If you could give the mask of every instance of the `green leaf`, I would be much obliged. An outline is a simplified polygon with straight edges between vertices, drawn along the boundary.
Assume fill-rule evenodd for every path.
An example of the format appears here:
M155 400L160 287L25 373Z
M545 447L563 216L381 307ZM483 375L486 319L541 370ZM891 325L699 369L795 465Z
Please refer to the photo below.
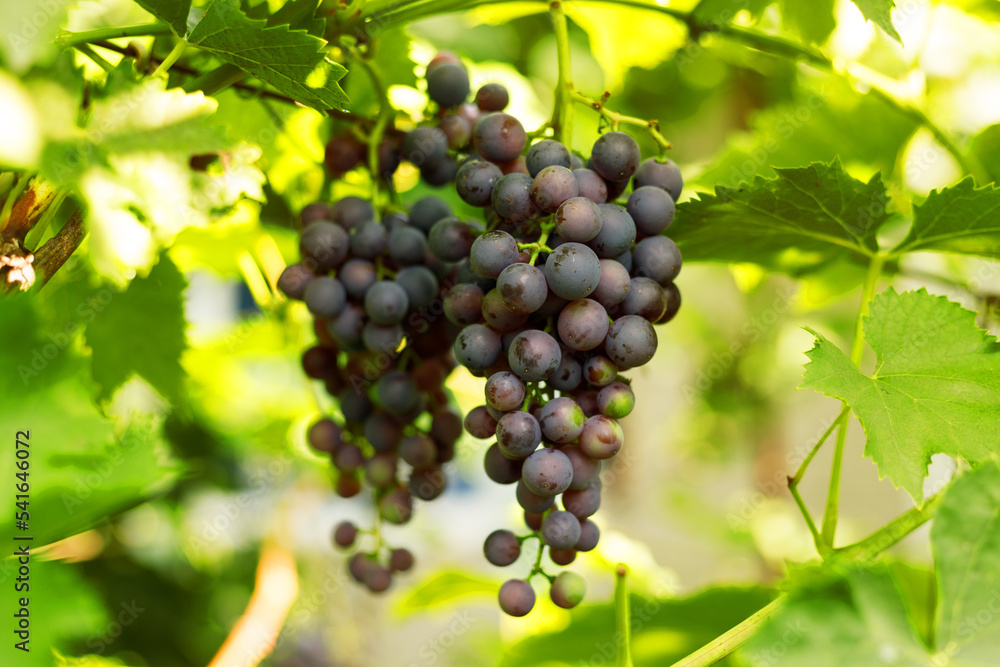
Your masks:
M15 73L23 73L36 63L49 62L58 51L53 41L65 21L70 0L48 0L44 2L0 2L0 26L4 26L0 33L0 56L7 67Z
M891 10L895 7L894 0L852 0L867 20L871 21L880 27L891 37L902 45L902 41L892 22L891 15Z
M752 184L743 183L737 188L716 186L715 195L705 194L678 206L678 220L669 232L688 259L733 262L753 262L777 270L808 270L828 261L846 256L861 262L877 251L876 233L889 216L885 209L889 194L877 173L866 184L853 178L843 169L838 159L829 164L813 163L808 167L792 169L776 169L777 177L771 180L756 176Z
M994 124L981 131L972 141L971 149L975 156L990 174L993 182L1000 182L1000 124Z
M278 90L321 112L334 108L341 108L350 101L337 83L346 73L346 69L326 58L324 48L327 43L303 30L294 30L285 25L268 26L266 21L251 19L244 14L235 0L214 0L205 12L204 16L186 37L189 42L273 86Z
M731 0L701 0L692 12L700 21L717 24L731 23L739 11L747 10L753 18L759 17L766 7L772 4L773 0L751 0L735 3Z
M848 402L866 432L865 454L873 458L881 476L904 488L919 505L923 499L922 482L933 454L940 453L963 457L974 463L988 459L1000 450L1000 347L995 338L976 326L976 314L942 297L932 296L923 290L899 294L891 289L872 299L870 313L864 320L865 341L876 352L877 364L870 376L863 373L846 355L822 335L814 332L818 340L810 352L802 386Z
M188 22L191 11L191 0L133 0L139 5L159 19L169 24L177 36L184 36L188 30Z
M409 589L406 594L396 605L396 609L403 614L409 614L452 604L454 601L474 597L494 597L499 587L495 580L478 577L456 570L448 570L434 573L418 584Z
M781 11L784 23L793 30L799 33L804 40L815 43L824 43L836 27L833 0L780 0Z
M971 472L954 481L936 515L931 534L935 564L938 575L939 603L936 626L936 647L950 656L975 665L992 664L1000 653L1000 469L996 462L988 462L979 469Z
M922 251L935 251L968 254L1000 259L1000 189L992 185L976 188L973 179L969 177L949 188L939 191L933 190L921 205L914 207L914 220L908 235L892 252L899 253Z
M287 25L292 28L305 30L310 34L320 37L325 33L326 19L317 17L317 0L290 0L275 11L267 20L268 27L280 25Z
M99 400L106 400L134 374L138 374L167 399L175 403L181 401L184 375L179 358L186 347L183 297L186 281L167 255L163 255L147 277L134 279L125 291L117 294L86 328L86 343L92 350L93 378L99 389ZM133 327L142 322L142 333L137 335Z
M813 582L792 594L788 603L757 632L740 654L751 666L779 664L785 667L842 667L846 665L895 665L910 667L930 665L927 648L923 645L909 619L895 580L886 568L850 571L843 577L820 583Z

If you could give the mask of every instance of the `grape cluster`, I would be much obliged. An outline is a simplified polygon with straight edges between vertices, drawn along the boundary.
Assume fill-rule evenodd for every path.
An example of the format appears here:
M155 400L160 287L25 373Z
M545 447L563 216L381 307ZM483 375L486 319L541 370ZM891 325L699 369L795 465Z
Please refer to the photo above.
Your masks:
M321 202L308 205L301 212L300 263L285 267L277 285L290 298L304 301L314 320L318 343L305 351L301 360L307 377L321 381L339 405L342 422L324 416L309 427L307 440L316 451L330 456L335 470L335 491L344 498L359 495L365 483L371 488L380 520L399 525L410 521L415 498L430 501L442 494L447 480L441 466L454 458L456 442L462 434L462 416L450 406L443 384L455 365L450 349L458 329L442 316L441 291L455 282L455 267L431 253L430 224L451 211L436 197L417 201L408 213L395 212L376 220L376 212L367 200L346 196L332 205ZM389 587L392 572L409 569L413 556L404 550L385 550L379 538L370 552L354 554L349 564L351 575L376 593ZM342 523L333 534L336 545L354 547L358 528Z
M484 555L493 565L508 566L518 560L524 540L535 537L554 563L563 567L598 544L599 529L590 519L601 505L601 468L625 443L619 420L631 412L636 401L629 384L619 373L651 361L658 343L653 325L671 321L680 307L680 294L673 282L682 266L679 249L663 232L670 226L683 179L672 161L641 160L639 147L630 135L614 130L598 138L586 163L556 140L544 139L529 146L526 132L516 118L498 111L482 117L473 130L474 154L458 168L456 191L467 204L484 208L488 231L477 236L460 273L464 281L449 290L444 305L447 318L463 327L454 345L456 359L476 376L486 377L485 402L465 416L465 428L478 439L497 439L484 453L486 474L497 483L514 485L530 534L519 537L510 530L496 530L485 540ZM536 563L528 577L540 573L549 579L551 600L566 609L575 606L584 596L584 580L569 571L552 578ZM500 608L512 616L523 616L532 609L536 595L526 579L510 579L499 589ZM632 183L633 189L622 206L616 203ZM512 161L524 168L511 170Z

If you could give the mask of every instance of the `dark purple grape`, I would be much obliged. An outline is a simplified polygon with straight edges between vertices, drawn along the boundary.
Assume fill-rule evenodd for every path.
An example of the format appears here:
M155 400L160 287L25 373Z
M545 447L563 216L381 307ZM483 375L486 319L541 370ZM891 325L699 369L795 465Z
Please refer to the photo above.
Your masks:
M356 391L350 388L345 388L338 396L338 401L340 409L347 423L359 423L364 422L373 409L373 405L367 394Z
M367 462L365 468L365 477L369 485L376 488L385 488L394 484L396 480L397 464L397 458L394 454L386 453L376 453Z
M608 202L608 190L607 185L603 179L593 170L584 168L574 168L573 172L578 182L578 186L579 196L587 199L596 204L602 204Z
M675 212L675 204L669 193L660 188L652 186L637 187L628 200L626 209L634 221L638 234L645 236L654 236L660 234L669 227L673 220Z
M603 460L613 457L621 449L624 439L623 431L617 421L602 415L596 415L587 419L579 438L579 445L582 452L591 458Z
M461 415L454 410L447 407L436 410L433 414L430 435L437 443L454 443L461 437L463 432Z
M498 598L501 609L510 616L517 617L522 617L528 614L534 606L535 600L535 594L529 582L521 579L510 579L501 586Z
M613 382L598 392L598 407L602 414L613 419L620 419L631 413L635 404L635 396L629 385L622 382Z
M381 407L391 414L398 416L406 414L419 404L420 394L413 378L405 372L393 370L385 374L376 382L375 391L376 400Z
M596 288L589 298L595 300L607 309L611 308L621 303L627 298L629 289L631 285L631 278L628 270L615 259L600 259L601 277Z
M410 570L414 564L414 556L409 550L402 548L392 549L390 556L390 569L394 572L402 572Z
M579 192L577 180L571 171L565 167L559 166L549 166L542 169L534 178L531 189L531 196L536 206L546 213L554 213L563 203L572 198L577 197Z
M497 409L504 412L519 409L526 397L526 389L522 380L514 373L504 371L491 375L485 384L485 395L487 403Z
M361 492L362 488L361 482L353 475L340 474L337 478L334 488L336 494L342 498L350 498L356 496Z
M482 303L484 295L483 291L479 286L465 283L460 283L452 288L444 298L443 306L445 315L450 322L459 325L465 325L477 323L482 320Z
M350 259L338 271L337 276L344 287L348 297L357 301L363 299L366 292L377 280L377 273L373 263L363 259Z
M569 301L557 295L549 289L547 296L541 307L537 310L535 314L542 317L551 317L556 316Z
M373 564L365 574L365 584L371 593L382 593L390 587L392 579L390 570L377 564Z
M526 486L522 478L517 482L516 493L516 498L519 505L528 512L537 513L543 513L554 505L554 496L542 496L534 493Z
M641 163L634 176L634 187L638 189L645 186L654 186L666 190L676 203L683 187L683 180L680 170L675 163L668 159L662 162L655 158L649 158Z
M486 112L493 112L502 111L509 104L509 94L507 90L503 85L496 83L487 83L478 90L475 98L476 104L481 111Z
M362 332L362 339L365 349L371 352L385 354L392 354L399 348L404 339L404 332L401 324L379 324L373 321L369 321L364 326Z
M395 281L407 294L410 309L421 309L430 306L438 296L439 283L437 278L433 272L425 266L410 266L400 269L397 273Z
M581 528L581 535L575 547L576 551L587 552L592 550L598 545L600 534L599 528L589 518L580 522Z
M450 157L446 157L438 162L424 164L420 169L420 174L424 183L433 187L441 187L450 183L455 179L458 169L458 163Z
M478 406L470 411L466 416L464 422L465 430L474 437L480 439L486 439L494 437L497 425L497 420L492 417L485 406Z
M681 306L681 293L675 284L671 283L664 286L664 292L666 299L667 305L663 314L655 324L663 324L669 322L675 317Z
M295 300L302 300L309 283L317 277L310 270L301 264L292 264L285 267L279 277L277 284L278 289L289 298Z
M626 315L637 315L651 322L657 322L662 315L666 308L666 297L662 287L650 278L638 277L632 279L627 298L616 312Z
M618 131L614 131L602 135L594 144L591 156L591 163L595 171L605 180L618 183L628 180L636 171L640 164L641 156L639 147L635 140L627 134Z
M436 68L445 64L460 65L461 61L460 57L456 54L450 51L440 51L435 56L427 65L425 71L425 78L431 74Z
M559 450L569 458L573 467L573 478L571 483L569 489L576 491L584 489L599 481L599 476L601 469L601 462L585 455L579 447L575 445L566 445Z
M565 609L571 609L578 605L584 598L586 591L586 587L585 580L579 575L570 571L566 571L559 574L552 583L550 589L550 596L553 602L558 606Z
M556 233L566 241L583 243L591 240L600 232L603 222L603 214L599 206L592 201L582 196L577 196L565 201L556 212L554 219Z
M350 237L350 250L353 255L367 259L373 259L382 254L388 248L388 231L381 223L373 221L367 221L358 226Z
M567 490L562 497L563 507L569 512L580 519L585 519L596 513L600 506L601 500L600 488L597 484L593 484L583 489L577 490Z
M618 201L621 195L627 190L629 180L618 182L604 181L608 191L608 195L607 199L609 203Z
M388 522L399 525L407 523L412 516L413 506L413 501L409 491L401 487L397 487L385 495L380 498L377 504L380 515Z
M576 558L577 550L573 548L571 549L550 549L550 558L555 565L566 566L572 563Z
M418 229L414 227L399 227L390 233L388 241L388 250L391 258L403 265L422 264L428 250L427 237Z
M633 260L632 275L650 278L660 285L664 286L674 281L681 269L682 261L681 253L675 242L664 236L654 236L641 240L633 250Z
M370 556L359 552L352 555L348 562L348 569L351 576L359 583L364 584L369 570L377 564L372 560Z
M318 452L331 453L335 452L341 443L343 433L341 427L331 420L327 418L323 418L312 424L308 430L307 438L311 447Z
M484 554L488 562L496 566L507 566L515 562L520 554L520 542L515 534L508 530L496 530L487 537L484 543Z
M428 246L435 256L445 262L455 262L459 261L468 255L474 240L471 227L457 218L444 218L435 223L428 236Z
M364 159L367 146L352 135L340 135L332 138L326 145L324 162L327 168L332 174L339 175L352 170L361 164Z
M482 207L491 206L493 188L503 176L502 171L494 163L478 160L467 163L459 169L456 178L456 185L457 191L462 200L472 206Z
M468 73L461 64L443 63L427 73L426 79L428 96L441 107L453 107L464 103L470 92L470 85Z
M484 296L482 306L482 315L488 325L495 330L502 332L512 331L521 328L528 318L528 313L518 313L513 311L505 305L498 289L494 288Z
M453 215L450 206L443 200L434 196L429 196L420 199L413 204L410 210L409 217L410 225L427 234L436 222L441 219Z
M477 122L474 133L474 145L478 154L485 159L497 163L508 162L517 158L525 148L527 141L527 135L521 123L514 117L501 112L496 112L483 117Z
M525 221L540 213L531 196L531 191L533 179L526 174L514 172L507 174L496 183L491 194L491 205L498 216L506 222L515 223Z
M484 460L484 466L487 476L496 483L501 484L511 484L519 482L521 478L522 460L516 460L505 457L501 451L498 444L493 444L487 449Z
M632 268L633 264L632 254L631 249L612 259L627 269L631 273Z
M584 380L596 387L603 387L609 384L615 380L618 374L618 366L610 359L602 355L595 355L587 359L583 365L583 374Z
M357 345L362 342L363 327L365 319L364 312L361 308L353 304L347 304L340 314L329 322L328 331L342 346L348 347Z
M336 451L332 456L334 465L340 472L350 474L360 469L365 463L365 458L360 448L352 444L345 444Z
M399 443L399 455L402 460L416 469L423 469L431 466L436 462L437 456L437 449L433 440L427 436L420 433L403 438Z
M309 311L317 318L334 318L342 312L346 304L347 295L343 285L337 279L324 276L320 276L311 281L304 292L304 300Z
M332 221L332 208L330 204L325 202L315 202L307 205L300 211L300 219L302 227L306 227L315 222L320 221Z
M455 355L460 364L474 371L482 371L491 367L499 359L502 349L500 336L493 330L483 325L473 324L464 328L457 337L454 346Z
M518 262L519 252L516 241L512 235L502 231L490 231L476 238L469 253L470 262L474 271L481 276L489 278L497 278L504 269L510 265Z
M525 524L530 530L535 531L540 530L544 516L544 514L525 511L523 512Z
M365 438L372 446L376 452L388 452L394 450L399 443L403 436L403 426L397 421L388 415L384 414L372 414L364 421L363 430Z
M334 203L331 210L331 220L347 230L353 229L367 222L375 221L375 211L373 205L368 200L355 196L347 196Z
M367 290L364 300L364 308L365 312L371 320L379 324L393 324L401 322L409 307L409 301L405 290L393 281L379 281Z
M635 315L626 315L615 320L610 326L606 339L605 348L608 357L612 359L620 368L631 368L643 365L653 358L657 347L657 339L656 334L651 324L643 318Z
M429 165L433 166L442 162L447 158L448 144L447 138L443 131L438 128L425 126L417 128L406 135L402 148L403 157L416 166L422 168Z
M561 353L559 345L553 337L543 331L535 330L527 330L517 335L512 342L508 354L508 360L513 371L525 381L533 382L546 379L553 374L558 367L561 359Z
M496 432L497 443L502 454L507 458L514 460L521 460L533 455L541 441L542 434L538 421L530 413L517 410L503 415L499 421Z
M544 519L541 530L541 534L545 544L554 549L569 549L574 548L580 538L581 530L579 519L569 512L557 510L552 512Z
M544 271L550 290L560 297L569 300L581 299L590 295L598 285L601 273L599 258L592 249L580 243L567 242L554 249L545 262Z
M534 144L530 147L525 157L527 170L530 176L534 177L545 168L551 166L560 166L568 169L571 165L570 154L565 145L553 140L545 139Z
M512 311L518 313L532 313L538 310L545 302L548 292L548 287L544 273L536 267L525 263L512 263L502 270L497 279L497 289L504 304Z
M331 348L315 346L308 349L303 353L302 360L303 370L308 377L315 379L322 379L337 374L338 370L337 365L337 351Z
M411 474L408 483L410 493L420 499L426 501L430 501L435 499L441 495L447 486L447 477L439 467L433 466L428 467L414 470Z
M582 351L594 349L603 342L609 327L609 320L606 310L598 303L590 299L582 299L570 302L560 313L557 323L557 328L560 338L564 345L572 349Z
M449 148L456 150L462 150L467 148L472 137L473 127L473 123L463 117L457 115L453 115L442 118L438 127L444 132L447 139Z
M635 241L636 231L634 222L625 209L618 205L612 203L599 205L603 215L603 222L600 232L586 244L601 258L615 258L630 249Z
M541 408L539 415L539 422L546 440L556 443L567 443L576 440L581 433L586 418L581 407L574 399L567 397L559 397L550 401Z
M563 392L572 391L578 388L582 381L582 366L574 357L565 350L563 350L560 365L553 374L547 381L548 386Z
M303 231L300 240L300 251L303 263L309 268L318 273L324 273L336 268L345 260L349 249L350 242L348 234L341 226L331 222L320 221L312 224Z
M336 545L343 548L351 547L354 543L357 536L357 528L351 521L344 521L337 524L333 533L333 540Z
M544 448L535 451L528 456L524 463L522 470L522 479L529 490L540 496L554 496L567 490L572 482L573 470L572 464L568 457L559 450Z

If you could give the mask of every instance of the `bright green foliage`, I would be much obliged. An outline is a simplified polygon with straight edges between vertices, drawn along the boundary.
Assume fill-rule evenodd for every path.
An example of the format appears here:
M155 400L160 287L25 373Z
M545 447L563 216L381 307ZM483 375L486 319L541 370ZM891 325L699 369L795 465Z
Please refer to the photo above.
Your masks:
M495 597L497 588L496 581L472 575L468 573L454 570L448 570L435 573L419 583L412 586L397 604L397 609L403 613L415 613L448 606L471 597Z
M984 129L974 138L971 148L975 156L989 173L994 182L1000 181L1000 124L995 124Z
M7 67L17 73L25 73L34 63L50 61L58 51L52 42L65 19L70 0L52 0L44 3L28 2L0 2L0 25L4 26L0 33L0 56Z
M966 178L954 186L938 191L932 191L925 202L915 208L913 225L908 235L894 251L899 253L929 250L977 255L1000 259L1000 188L990 185L977 189L972 178Z
M755 178L752 184L743 184L738 188L716 187L714 195L704 194L678 207L678 223L671 228L670 235L680 246L686 259L752 262L771 268L815 266L845 255L860 259L877 251L876 232L889 216L886 210L887 192L878 173L865 183L852 178L843 168L838 159L829 164L813 163L809 167L777 170L776 179Z
M779 0L782 13L783 20L787 26L799 34L806 42L823 43L829 37L836 25L833 13L834 4L833 0Z
M894 26L891 19L891 11L895 6L894 0L852 0L866 18L874 23L884 30L887 34L902 45L902 39Z
M138 4L158 18L169 24L174 32L180 36L186 35L192 18L197 22L198 10L192 13L191 0L134 0Z
M829 340L816 332L817 343L810 353L802 385L848 402L867 433L865 454L873 458L882 476L905 489L919 504L923 500L922 481L933 453L943 453L980 462L1000 452L1000 347L994 338L975 326L975 314L944 298L930 295L923 290L899 294L891 289L874 298L864 324L865 340L877 355L876 369L868 376Z
M1000 531L1000 467L994 462L989 462L958 480L947 490L945 500L936 517L931 535L938 575L938 604L935 636L936 648L951 657L955 664L983 665L992 663L1000 652Z
M87 327L85 339L92 352L93 379L98 386L100 399L105 400L134 374L139 375L171 402L181 402L184 376L179 359L186 346L183 295L187 282L168 257L163 255L147 277L134 279L125 291L114 295L109 303ZM155 322L156 326L142 327L141 331L134 331L135 322Z

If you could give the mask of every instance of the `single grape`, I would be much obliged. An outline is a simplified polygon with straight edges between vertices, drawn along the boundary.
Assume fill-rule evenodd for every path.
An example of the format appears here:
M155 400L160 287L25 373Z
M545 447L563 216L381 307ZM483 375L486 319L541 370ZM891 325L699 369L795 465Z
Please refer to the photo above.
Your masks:
M491 206L493 188L503 176L503 172L494 163L483 161L472 161L459 168L456 178L456 185L457 191L462 200L472 206L482 207Z
M468 255L473 244L472 228L466 223L456 218L445 218L435 223L428 236L428 246L435 256L445 262L456 262Z
M580 537L581 531L579 520L571 512L557 510L552 512L544 519L541 530L542 538L546 545L554 549L567 549L574 548Z
M579 243L567 242L554 249L545 262L544 271L550 290L560 297L569 300L581 299L587 297L595 290L600 279L601 271L599 260L593 249Z
M454 346L455 355L460 364L474 371L482 371L492 366L500 356L502 349L500 336L493 330L483 325L473 324L464 328L457 337Z
M539 211L531 197L531 191L533 180L527 173L509 172L496 183L491 194L491 205L498 216L505 221L512 223L516 223L524 221L535 216Z
M559 397L550 401L542 407L539 413L539 421L544 437L549 441L556 443L567 443L576 440L581 434L586 417L581 407L574 399L567 397Z
M617 421L601 414L587 419L579 438L579 445L582 452L592 458L601 460L611 458L621 449L624 439L623 431Z
M583 243L591 240L599 233L603 224L603 214L599 206L592 201L582 196L577 196L567 200L557 209L554 220L556 233L566 241Z
M363 309L353 304L347 304L340 314L329 322L328 331L344 347L354 346L362 342L363 329L365 317Z
M317 318L334 318L342 312L346 304L347 295L343 285L337 279L324 276L320 276L311 281L306 288L304 295L304 300L309 311Z
M367 394L356 391L351 388L345 388L338 396L338 401L341 412L346 422L350 423L354 422L359 423L364 422L373 409L373 405Z
M410 225L427 234L436 222L441 219L453 215L450 206L443 200L437 197L429 196L416 201L411 207L409 215L409 219Z
M458 55L450 51L440 51L435 56L428 64L425 70L425 78L431 74L437 67L446 64L460 65L461 61Z
M349 298L356 301L362 300L367 291L378 279L374 264L368 260L360 259L350 259L338 271L337 277L343 285Z
M573 173L577 180L579 196L587 199L596 204L602 204L608 202L608 190L607 185L603 179L593 170L584 168L574 168Z
M450 149L457 150L462 150L467 149L471 140L474 124L462 116L452 115L441 119L439 127L445 134Z
M376 452L387 452L392 451L396 448L403 436L403 426L389 415L380 413L370 415L364 421L363 430L365 438L372 446Z
M439 443L454 443L462 436L463 432L461 415L451 408L443 407L435 411L432 416L432 422L430 434L433 439ZM450 373L451 366L449 364L448 369L445 373ZM445 375L440 381L443 383Z
M499 163L511 161L518 157L524 149L527 142L527 135L521 123L514 117L502 112L496 112L483 117L477 122L474 133L474 144L477 152L480 156L489 161Z
M633 261L632 254L631 250L627 250L620 255L613 258L613 259L627 269L631 273L633 265Z
M334 489L336 494L342 498L350 498L356 496L361 492L362 488L361 482L354 475L340 474L336 481Z
M346 444L338 449L333 455L333 462L335 466L340 472L350 474L360 469L365 463L365 458L363 453L356 445L350 444Z
M364 302L365 313L375 322L381 324L393 324L401 322L409 307L409 301L405 290L393 281L379 281L366 291Z
M626 191L629 181L627 180L619 182L615 182L604 180L608 190L608 203L617 202L622 194Z
M564 202L579 195L579 188L577 180L570 170L562 166L546 166L534 178L531 189L531 196L536 206L544 212L554 213Z
M428 72L426 76L428 96L441 107L454 107L464 102L470 93L470 85L468 73L461 64L443 63Z
M554 505L554 497L538 495L530 490L525 484L522 477L517 483L515 495L518 503L522 508L529 512L536 513L543 513Z
M661 236L654 236L641 240L633 250L633 275L650 278L660 285L664 286L674 281L681 271L682 259L681 253L675 242L668 238Z
M572 563L576 558L577 551L574 547L570 549L550 549L549 552L550 559L557 565L562 566L566 566Z
M307 433L307 438L311 447L318 452L331 453L335 452L342 441L342 431L341 427L328 418L324 418L317 421L311 425Z
M333 269L342 264L348 253L350 241L347 232L338 224L320 221L312 224L303 231L300 240L300 251L303 262L306 266L317 272L324 273Z
M650 278L638 277L632 279L627 298L616 312L625 315L637 315L651 322L657 322L662 315L666 308L666 296L662 287Z
M543 514L525 511L523 512L525 524L530 530L535 531L540 530L544 516Z
M559 345L553 337L543 331L535 330L527 330L517 335L512 342L508 355L508 360L513 371L524 380L529 382L543 380L551 376L557 368L561 359L561 353Z
M482 315L487 324L496 331L507 332L521 328L528 318L528 314L515 312L508 308L503 301L498 289L494 288L484 295L482 306Z
M516 535L508 530L496 530L487 537L484 543L484 553L487 561L496 566L507 566L515 562L520 554L520 543Z
M414 556L410 551L404 548L398 548L392 550L390 554L390 569L395 572L402 572L410 570L414 564Z
M389 588L391 584L391 572L389 569L376 564L373 564L367 571L365 575L365 584L369 591L375 593L379 593L383 592Z
M487 83L478 90L475 97L476 103L480 111L487 112L493 112L502 111L509 104L509 94L507 90L503 85L495 83Z
M512 311L518 313L532 313L538 310L545 302L548 292L548 287L544 273L536 267L525 263L512 263L502 270L497 279L497 289L504 304Z
M636 235L635 223L624 208L616 204L610 203L599 205L603 215L603 222L600 232L586 244L601 258L615 258L630 249L635 241Z
M377 504L380 515L388 522L399 525L407 523L412 516L413 506L412 497L407 489L397 487L380 498Z
M367 462L365 468L365 477L369 485L376 488L384 488L395 484L397 465L397 458L394 454L384 453L376 453Z
M572 480L573 470L572 464L568 457L557 449L544 448L535 451L528 456L524 463L522 470L522 479L529 490L540 496L553 496L567 490Z
M430 501L435 499L441 495L445 489L447 484L447 477L439 467L433 466L423 468L414 470L411 474L408 483L410 493L420 499L426 501Z
M479 236L472 244L469 254L471 264L474 271L481 276L489 278L497 278L503 270L509 266L518 262L519 254L516 241L512 235L502 231L492 231Z
M666 299L666 308L661 318L654 324L663 324L672 320L678 312L681 306L681 293L675 284L671 283L664 286L664 292Z
M565 350L563 350L560 363L553 375L548 378L547 383L548 386L563 392L572 391L578 388L582 381L582 365L570 354Z
M335 175L339 175L352 170L363 162L367 146L350 134L333 137L326 145L324 162L328 171Z
M524 383L517 375L511 372L499 372L490 376L485 385L485 394L487 403L498 410L505 412L518 409L524 401L526 390Z
M605 180L617 183L629 180L636 171L640 163L641 157L639 146L630 135L618 131L604 133L594 144L591 156L591 163L595 171Z
M628 199L626 209L634 221L638 234L645 236L654 236L660 234L669 227L673 220L675 212L675 204L668 192L660 188L652 186L643 186L635 189Z
M600 488L597 484L593 484L583 489L577 490L567 490L562 496L562 500L564 509L580 519L585 519L591 516L597 512L600 506L601 499Z
M528 614L534 606L535 600L535 593L527 581L520 579L510 579L501 586L498 597L500 607L507 614L514 617L522 617Z
M420 394L412 377L405 372L393 370L385 374L375 384L375 394L378 404L391 414L396 415L403 415L418 405Z
M444 161L447 157L448 145L447 136L438 128L423 126L409 132L403 142L402 151L404 158L419 168L436 165Z
M589 297L608 309L618 305L626 299L631 285L631 278L628 270L615 259L600 259L601 276L596 289Z
M606 310L598 303L590 299L582 299L570 302L560 313L557 323L557 328L560 338L564 345L575 350L590 350L596 348L603 342L609 327L609 320Z
M615 419L620 419L630 414L635 405L635 396L629 385L622 382L613 382L598 392L598 407L602 415Z
M403 265L422 264L428 249L427 238L420 230L414 227L399 227L390 233L388 241L388 250L391 258Z
M379 324L373 321L369 321L364 326L362 332L362 339L365 349L371 352L381 354L393 354L404 341L404 332L401 324Z
M576 551L587 552L592 550L598 545L600 534L599 528L589 518L580 522L581 530L581 535L575 547Z
M285 294L288 298L296 300L302 300L309 283L317 277L307 268L301 264L293 264L285 267L278 279L277 285L280 291Z
M356 196L347 196L334 203L331 209L331 220L349 231L367 222L375 221L375 210L370 201Z
M584 597L586 592L586 587L585 580L579 575L570 571L566 571L559 574L552 583L550 589L550 596L553 602L558 606L565 609L571 609L578 605Z
M300 211L300 219L302 227L306 227L315 222L320 221L332 221L332 206L326 202L315 202L307 205Z
M410 309L421 309L430 306L438 296L439 283L437 278L431 270L425 266L409 266L398 270L395 281L407 294Z
M621 368L631 368L643 365L653 358L657 347L657 337L652 325L642 317L634 315L626 315L615 320L609 328L605 344L606 355Z
M667 191L676 203L683 186L683 180L680 170L676 164L669 159L662 162L655 158L648 158L639 165L634 177L634 187L638 189L645 186L654 186Z
M504 456L500 449L498 444L493 444L487 449L484 460L484 468L487 475L494 482L500 484L512 484L520 481L523 461L511 459Z
M344 521L336 525L333 535L333 540L336 545L343 548L348 548L353 545L357 536L357 528L351 521Z
M546 139L535 143L529 149L525 157L529 175L534 178L544 168L550 166L560 166L569 169L571 165L570 154L565 145L553 140Z
M573 478L569 490L578 491L584 489L598 482L601 469L601 461L588 457L577 445L566 445L559 450L569 458L573 467Z
M350 575L359 583L364 584L370 568L376 565L369 555L358 552L353 555L348 562L348 567Z
M542 434L538 421L530 413L517 410L503 415L498 422L496 431L497 443L503 456L513 460L519 460L527 458L534 453L541 441Z
M483 290L477 285L465 283L461 283L454 286L447 294L444 299L443 306L445 315L450 322L459 325L465 325L477 323L482 320L482 303L484 296Z
M436 462L437 452L435 444L433 440L427 436L419 433L413 435L407 436L399 442L399 457L404 461L416 469L428 468Z

